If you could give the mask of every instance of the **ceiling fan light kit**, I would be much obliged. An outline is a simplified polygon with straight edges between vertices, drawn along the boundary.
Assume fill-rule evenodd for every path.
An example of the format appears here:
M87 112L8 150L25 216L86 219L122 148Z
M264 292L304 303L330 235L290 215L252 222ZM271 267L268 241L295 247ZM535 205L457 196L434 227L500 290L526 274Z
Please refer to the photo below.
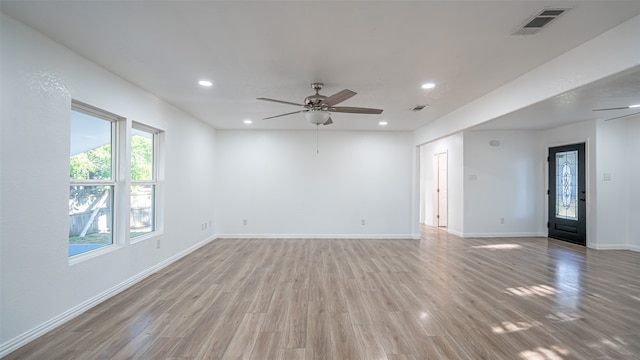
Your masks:
M314 109L307 111L305 114L306 119L309 120L312 124L319 125L327 123L330 117L330 113L328 111L322 110L315 110Z
M318 93L323 87L323 83L316 82L311 84L311 88L315 90L315 94L306 97L303 104L267 98L257 98L257 100L267 101L303 107L305 109L265 118L264 120L285 116L298 113L304 113L307 120L316 125L329 125L333 123L330 112L362 114L380 114L384 111L380 109L352 107L334 106L356 95L356 92L346 89L338 92L328 97Z

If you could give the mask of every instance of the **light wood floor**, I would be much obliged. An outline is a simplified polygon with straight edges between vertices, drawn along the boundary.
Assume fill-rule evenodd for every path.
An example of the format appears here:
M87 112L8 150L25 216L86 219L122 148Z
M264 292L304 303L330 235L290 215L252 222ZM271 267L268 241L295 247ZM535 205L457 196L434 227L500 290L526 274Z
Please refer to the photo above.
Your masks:
M554 240L535 238L461 239L436 229L424 228L422 240L254 240L218 239L5 358L10 359L347 359L378 360L447 359L640 359L640 254L628 251L595 251Z

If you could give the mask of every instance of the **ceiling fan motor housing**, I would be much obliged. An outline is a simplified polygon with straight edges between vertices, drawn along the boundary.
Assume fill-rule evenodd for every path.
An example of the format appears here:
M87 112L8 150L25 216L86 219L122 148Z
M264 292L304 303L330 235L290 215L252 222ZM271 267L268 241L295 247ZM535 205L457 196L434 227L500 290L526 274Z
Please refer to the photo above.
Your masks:
M311 108L320 107L321 105L327 97L327 96L316 94L317 95L312 95L305 98L305 106Z
M319 92L324 86L324 84L319 82L311 83L311 87L316 93L305 98L305 106L309 109L319 109L321 105L327 97L319 94Z

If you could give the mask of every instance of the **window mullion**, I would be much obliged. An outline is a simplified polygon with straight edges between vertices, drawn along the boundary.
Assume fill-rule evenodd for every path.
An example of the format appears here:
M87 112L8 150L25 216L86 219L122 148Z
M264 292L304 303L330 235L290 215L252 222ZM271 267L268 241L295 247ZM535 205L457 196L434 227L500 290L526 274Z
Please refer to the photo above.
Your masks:
M104 185L109 186L113 186L117 183L114 181L108 181L100 180L94 181L88 180L84 181L76 180L74 181L70 181L70 186L97 186Z
M131 184L132 186L139 185L143 186L148 185L156 185L156 182L154 181L131 181Z
M130 200L131 190L131 131L132 121L129 119L124 119L120 123L120 127L118 132L120 142L117 147L120 152L118 157L119 161L118 172L118 185L120 186L118 199L119 203L116 209L119 228L118 235L118 243L122 245L129 244L130 240L129 227L130 229L130 218L129 218L131 202Z

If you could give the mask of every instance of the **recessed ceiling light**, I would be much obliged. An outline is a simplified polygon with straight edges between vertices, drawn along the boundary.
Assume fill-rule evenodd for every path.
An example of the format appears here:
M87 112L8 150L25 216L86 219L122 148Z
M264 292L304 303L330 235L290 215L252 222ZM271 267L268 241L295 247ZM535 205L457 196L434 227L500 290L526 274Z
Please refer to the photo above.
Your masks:
M243 123L246 124L251 124L254 122L251 120L244 120Z
M380 121L379 124L381 126L385 126L389 123L386 121Z
M636 108L640 107L640 104L636 104L634 105L630 105L629 108Z
M206 80L201 80L197 83L202 86L209 87L213 85L214 84L210 81Z
M421 85L422 89L431 89L435 87L435 84L433 83L426 83Z

